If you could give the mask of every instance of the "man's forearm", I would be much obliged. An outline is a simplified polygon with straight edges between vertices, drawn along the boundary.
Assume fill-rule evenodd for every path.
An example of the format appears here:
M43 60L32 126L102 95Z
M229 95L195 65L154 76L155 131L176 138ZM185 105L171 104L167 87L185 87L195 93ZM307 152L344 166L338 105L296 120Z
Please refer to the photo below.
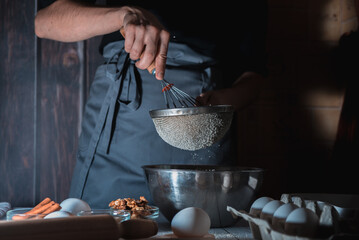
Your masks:
M88 5L77 1L65 0L58 0L46 8L39 10L35 18L35 32L38 37L67 42L71 42L83 40L99 35L107 34L119 30L122 25L123 17L126 12L126 8L108 8Z

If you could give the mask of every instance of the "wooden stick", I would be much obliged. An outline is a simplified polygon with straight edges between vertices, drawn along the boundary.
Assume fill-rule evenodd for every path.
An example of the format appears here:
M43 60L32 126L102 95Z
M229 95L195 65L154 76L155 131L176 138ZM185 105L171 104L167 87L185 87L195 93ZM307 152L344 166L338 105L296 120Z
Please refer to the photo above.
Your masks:
M32 239L41 240L77 240L81 239L92 240L96 239L103 240L119 240L121 236L118 228L118 224L112 216L108 215L94 215L90 216L73 217L63 218L40 219L17 221L0 221L0 240L28 240Z
M35 212L39 209L43 207L45 205L51 202L51 199L47 197L48 198L46 198L33 208L29 211L24 214L37 214L33 212Z
M41 214L49 208L55 204L55 202L53 201L50 202L44 205L39 208L34 210L31 210L28 212L24 214Z
M42 215L38 217L42 218L48 214L53 212L56 211L60 210L61 209L60 204L56 203L55 204L51 206L43 212L41 213Z

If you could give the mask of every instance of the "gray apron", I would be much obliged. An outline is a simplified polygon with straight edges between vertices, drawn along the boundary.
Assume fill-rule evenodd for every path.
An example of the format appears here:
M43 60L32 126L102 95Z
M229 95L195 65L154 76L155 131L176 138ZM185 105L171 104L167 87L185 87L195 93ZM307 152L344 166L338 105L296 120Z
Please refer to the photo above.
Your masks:
M144 172L141 166L151 164L234 164L233 148L231 147L230 132L218 143L210 147L195 151L188 151L175 148L169 145L160 138L149 115L149 110L166 108L159 81L145 70L138 70L123 48L124 40L108 44L104 49L104 56L107 62L98 68L90 90L90 95L85 107L76 165L74 170L70 192L70 197L82 198L89 203L92 208L107 208L109 203L115 199L128 197L137 198L144 195L152 204L152 199L147 188ZM204 92L214 88L215 84L213 71L214 59L205 56L185 45L171 42L169 46L165 78L177 87L195 97Z

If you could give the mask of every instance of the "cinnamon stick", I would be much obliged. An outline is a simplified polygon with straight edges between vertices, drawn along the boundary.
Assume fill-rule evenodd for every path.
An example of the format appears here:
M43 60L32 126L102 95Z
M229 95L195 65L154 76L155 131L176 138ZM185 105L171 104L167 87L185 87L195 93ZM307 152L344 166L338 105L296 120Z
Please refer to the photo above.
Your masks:
M48 198L46 198L33 208L29 211L24 214L37 214L39 210L39 209L44 208L42 207L52 202L54 203L55 202L51 201L51 199L47 197Z
M48 203L34 210L35 209L29 210L31 211L24 213L27 214L41 214L47 210L48 209L56 203L53 201L52 201Z
M46 197L45 199L35 206L32 210L35 210L48 203L52 201L51 200L49 197Z
M27 212L26 213L13 216L12 220L22 220L32 218L43 218L48 214L61 209L61 207L59 203L56 203L49 198L46 198L42 201L32 209ZM33 215L37 215L36 217Z
M43 218L47 215L55 211L57 211L61 209L60 204L56 203L55 204L51 206L39 215L37 218Z

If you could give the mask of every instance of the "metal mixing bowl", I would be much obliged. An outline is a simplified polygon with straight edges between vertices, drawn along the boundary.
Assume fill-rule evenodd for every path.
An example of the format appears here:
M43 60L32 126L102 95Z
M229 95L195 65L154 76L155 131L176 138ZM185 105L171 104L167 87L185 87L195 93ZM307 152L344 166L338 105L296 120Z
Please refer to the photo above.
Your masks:
M201 208L207 212L211 220L211 227L224 227L232 225L237 222L226 209L227 205L239 210L249 210L250 206L255 199L263 181L263 169L257 168L249 168L229 166L197 165L147 165L143 167L146 176L149 189L155 205L158 206L162 214L170 221L171 221L175 214L186 207L197 207Z

